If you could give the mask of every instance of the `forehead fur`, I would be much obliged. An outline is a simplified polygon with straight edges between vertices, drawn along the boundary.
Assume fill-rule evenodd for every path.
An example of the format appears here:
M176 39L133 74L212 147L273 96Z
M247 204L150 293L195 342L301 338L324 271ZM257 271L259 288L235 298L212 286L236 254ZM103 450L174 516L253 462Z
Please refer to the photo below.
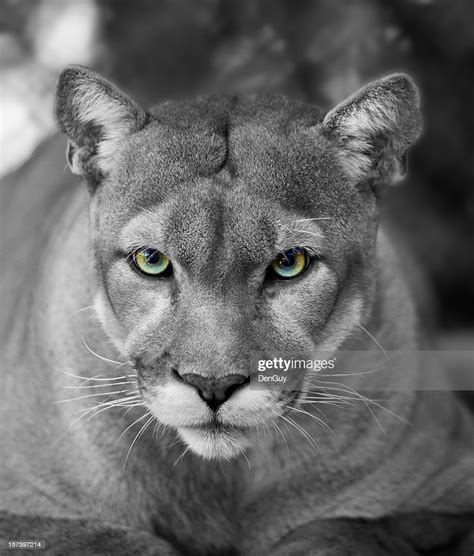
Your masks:
M140 209L158 204L185 191L190 194L212 181L215 186L212 192L233 190L236 195L272 200L287 209L306 214L317 209L315 216L339 211L349 203L339 203L342 197L346 202L354 193L354 203L358 197L347 184L347 178L341 170L332 145L319 131L322 114L318 108L289 100L282 96L245 96L230 98L205 97L192 101L170 102L162 104L151 111L152 120L143 130L133 134L119 158L115 169L99 192L99 196L112 207L119 221L121 213L128 218Z

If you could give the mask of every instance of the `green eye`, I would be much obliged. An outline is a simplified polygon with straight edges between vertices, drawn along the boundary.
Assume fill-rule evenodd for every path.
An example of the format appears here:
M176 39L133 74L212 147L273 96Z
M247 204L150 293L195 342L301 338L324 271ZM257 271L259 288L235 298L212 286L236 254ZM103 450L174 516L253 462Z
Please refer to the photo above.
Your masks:
M281 279L290 279L295 278L302 274L309 266L310 258L307 252L301 248L293 248L278 255L271 263L271 269L274 275Z
M132 253L132 260L135 267L144 274L152 276L158 276L169 275L171 268L171 263L170 259L159 251L151 248L140 248Z

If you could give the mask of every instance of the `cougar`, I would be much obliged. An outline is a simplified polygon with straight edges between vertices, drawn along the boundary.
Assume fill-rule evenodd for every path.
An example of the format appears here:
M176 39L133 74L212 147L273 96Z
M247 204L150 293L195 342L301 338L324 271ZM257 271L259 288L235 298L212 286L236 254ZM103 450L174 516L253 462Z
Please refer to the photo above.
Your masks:
M81 66L65 68L58 81L55 110L58 127L67 139L68 168L83 181L83 188L46 160L15 189L4 183L2 370L0 505L0 537L4 541L39 540L53 553L291 555L470 554L473 550L473 492L472 417L451 392L385 389L382 402L356 392L311 388L301 371L289 390L254 386L249 362L251 354L349 350L417 350L423 347L423 329L407 283L407 267L378 221L385 189L405 174L407 150L422 131L418 89L407 75L394 74L371 83L328 112L278 95L216 96L165 102L147 111L104 78ZM336 383L337 369L324 372Z

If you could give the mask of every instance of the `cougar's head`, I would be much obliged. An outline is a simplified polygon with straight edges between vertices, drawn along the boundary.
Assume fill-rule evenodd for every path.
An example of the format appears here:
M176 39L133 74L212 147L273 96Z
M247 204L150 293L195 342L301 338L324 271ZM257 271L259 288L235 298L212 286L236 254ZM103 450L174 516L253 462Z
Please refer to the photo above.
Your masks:
M278 96L208 97L191 101L167 102L147 112L110 83L84 67L69 67L60 76L56 101L56 118L68 141L67 159L73 172L82 176L89 191L93 255L97 278L96 308L104 328L136 370L142 400L158 421L176 430L193 451L205 457L230 458L244 449L256 428L285 414L289 404L296 403L303 374L290 393L253 387L249 382L249 357L252 352L300 352L315 348L334 349L343 343L369 308L373 288L378 199L385 185L402 176L406 149L419 136L420 120L417 91L408 76L393 75L372 83L324 116L319 109Z

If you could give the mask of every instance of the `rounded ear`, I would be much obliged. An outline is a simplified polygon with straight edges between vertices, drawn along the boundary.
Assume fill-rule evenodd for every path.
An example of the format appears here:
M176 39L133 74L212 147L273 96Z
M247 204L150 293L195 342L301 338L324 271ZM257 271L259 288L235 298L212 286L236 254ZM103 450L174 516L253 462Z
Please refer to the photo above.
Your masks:
M55 100L55 116L59 130L68 137L67 159L72 172L84 177L89 186L95 187L113 166L116 153L127 136L143 128L147 122L147 114L143 109L114 85L90 69L80 66L69 66L60 73L57 85Z
M369 179L376 183L391 184L402 178L406 170L406 150L421 134L422 122L419 93L411 78L403 74L394 74L369 84L328 112L322 123L322 130L339 145L340 161L347 173L358 181Z

